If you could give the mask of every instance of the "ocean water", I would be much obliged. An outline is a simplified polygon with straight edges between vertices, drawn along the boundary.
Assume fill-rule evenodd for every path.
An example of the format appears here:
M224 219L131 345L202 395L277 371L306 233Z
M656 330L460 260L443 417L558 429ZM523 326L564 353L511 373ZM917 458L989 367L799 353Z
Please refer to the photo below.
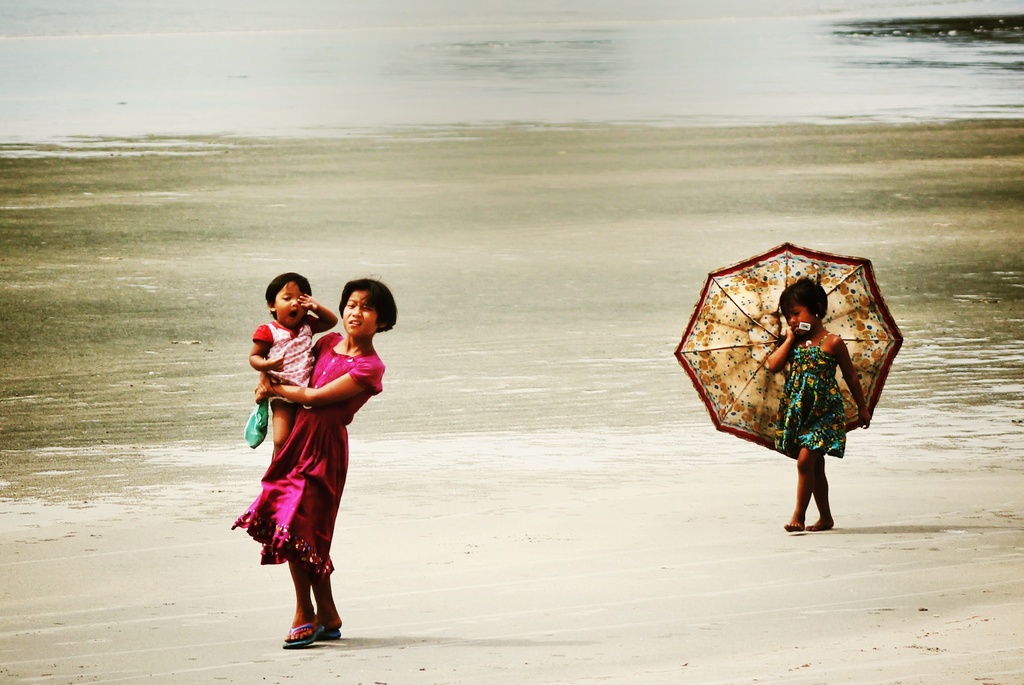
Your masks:
M30 142L77 136L198 135L332 136L390 127L504 124L631 123L712 126L799 122L916 121L973 118L1018 118L1024 115L1024 2L884 2L880 0L793 1L729 0L725 2L573 0L500 3L489 0L384 0L372 3L314 0L299 3L93 0L89 2L0 0L0 142Z

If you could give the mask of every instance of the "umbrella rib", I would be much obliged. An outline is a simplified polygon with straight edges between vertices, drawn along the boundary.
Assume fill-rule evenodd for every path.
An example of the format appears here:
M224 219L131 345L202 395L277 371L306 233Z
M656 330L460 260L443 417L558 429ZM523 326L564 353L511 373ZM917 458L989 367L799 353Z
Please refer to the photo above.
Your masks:
M749 315L744 309L720 283L717 277L713 277L715 283L719 288L720 290L740 313L750 321L751 323L767 333L772 334L760 322ZM729 348L720 348L724 350Z
M683 350L680 351L681 354L699 354L709 352L736 349L746 349L773 344L778 341L774 338L773 341L761 343L737 344L733 345L726 345L715 347L707 347L687 351Z
M842 284L848 281L864 269L863 264L858 264L846 274L829 290L829 293L835 292L836 289Z
M724 420L726 415L737 406L740 397L742 397L747 389L754 381L759 371L764 368L767 361L767 358L758 363L757 371L751 375L743 386L735 395L732 400L720 416L720 420Z

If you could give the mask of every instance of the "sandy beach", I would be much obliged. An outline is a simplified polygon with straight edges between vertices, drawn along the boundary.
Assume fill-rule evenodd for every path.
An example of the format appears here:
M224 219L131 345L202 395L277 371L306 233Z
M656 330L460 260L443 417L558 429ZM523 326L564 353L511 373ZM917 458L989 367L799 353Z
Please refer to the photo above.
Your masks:
M3 632L3 678L9 682L285 682L305 680L351 683L764 683L1019 683L1024 662L1021 563L1020 469L990 462L982 469L919 461L894 465L873 457L833 469L834 507L843 513L840 528L828 534L789 536L780 531L794 476L772 457L753 457L741 463L656 466L630 472L608 468L538 471L507 469L354 469L339 529L336 582L346 622L344 639L295 654L278 647L292 607L286 570L256 566L256 546L242 534L229 535L225 522L253 488L240 482L195 485L104 516L69 509L45 524L5 533Z
M942 124L696 129L600 126L425 129L314 141L229 138L99 139L52 145L0 144L2 343L0 537L6 550L0 599L0 680L15 683L219 682L462 683L1024 683L1024 447L1024 233L1024 124L991 121ZM672 354L707 272L785 242L870 258L905 339L870 430L852 433L846 459L828 461L836 531L786 535L796 480L789 459L716 432ZM267 316L261 293L271 277L289 269L308 275L317 296L332 305L349 277L379 274L397 293L399 326L379 339L387 390L361 411L352 427L352 464L333 549L344 638L295 653L279 648L293 609L287 570L258 566L258 546L230 524L253 498L270 453L240 441L255 375L246 363L251 331Z

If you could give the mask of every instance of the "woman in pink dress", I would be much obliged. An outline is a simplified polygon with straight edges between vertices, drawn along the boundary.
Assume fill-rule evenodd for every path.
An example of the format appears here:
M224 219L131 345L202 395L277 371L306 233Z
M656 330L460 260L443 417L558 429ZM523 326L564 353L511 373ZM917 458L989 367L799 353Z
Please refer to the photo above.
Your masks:
M325 334L314 345L316 361L308 387L283 385L259 386L256 400L279 396L300 405L291 434L275 455L262 481L262 493L232 527L242 527L263 546L261 564L288 563L296 594L296 611L284 648L306 647L319 640L340 638L341 619L333 599L330 577L333 567L329 554L339 505L345 483L348 463L347 424L371 396L381 392L385 366L372 347L375 333L390 330L396 322L397 310L393 296L385 284L373 279L360 279L346 283L341 300L342 320L345 336L335 332Z

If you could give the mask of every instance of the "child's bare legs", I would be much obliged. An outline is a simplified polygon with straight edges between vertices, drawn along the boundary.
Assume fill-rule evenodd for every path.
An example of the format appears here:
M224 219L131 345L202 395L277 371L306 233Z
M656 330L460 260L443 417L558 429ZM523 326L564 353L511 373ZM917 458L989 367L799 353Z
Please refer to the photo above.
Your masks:
M283 400L278 399L271 401L274 453L276 455L287 439L290 434L295 418L297 405Z
M825 474L825 459L823 454L802 447L797 458L798 479L796 507L790 522L784 526L787 531L793 532L804 531L822 531L831 529L834 525L828 497L829 489L827 478ZM804 526L806 512L812 497L819 512L819 520L812 525Z
M806 526L806 531L821 531L830 530L834 525L828 497L829 487L825 472L826 459L822 456L816 461L815 468L813 490L813 498L819 513L819 518L816 523Z
M806 448L801 448L797 458L798 482L796 507L790 522L783 527L791 533L805 530L805 520L806 512L814 491L817 462L823 460L823 456Z

